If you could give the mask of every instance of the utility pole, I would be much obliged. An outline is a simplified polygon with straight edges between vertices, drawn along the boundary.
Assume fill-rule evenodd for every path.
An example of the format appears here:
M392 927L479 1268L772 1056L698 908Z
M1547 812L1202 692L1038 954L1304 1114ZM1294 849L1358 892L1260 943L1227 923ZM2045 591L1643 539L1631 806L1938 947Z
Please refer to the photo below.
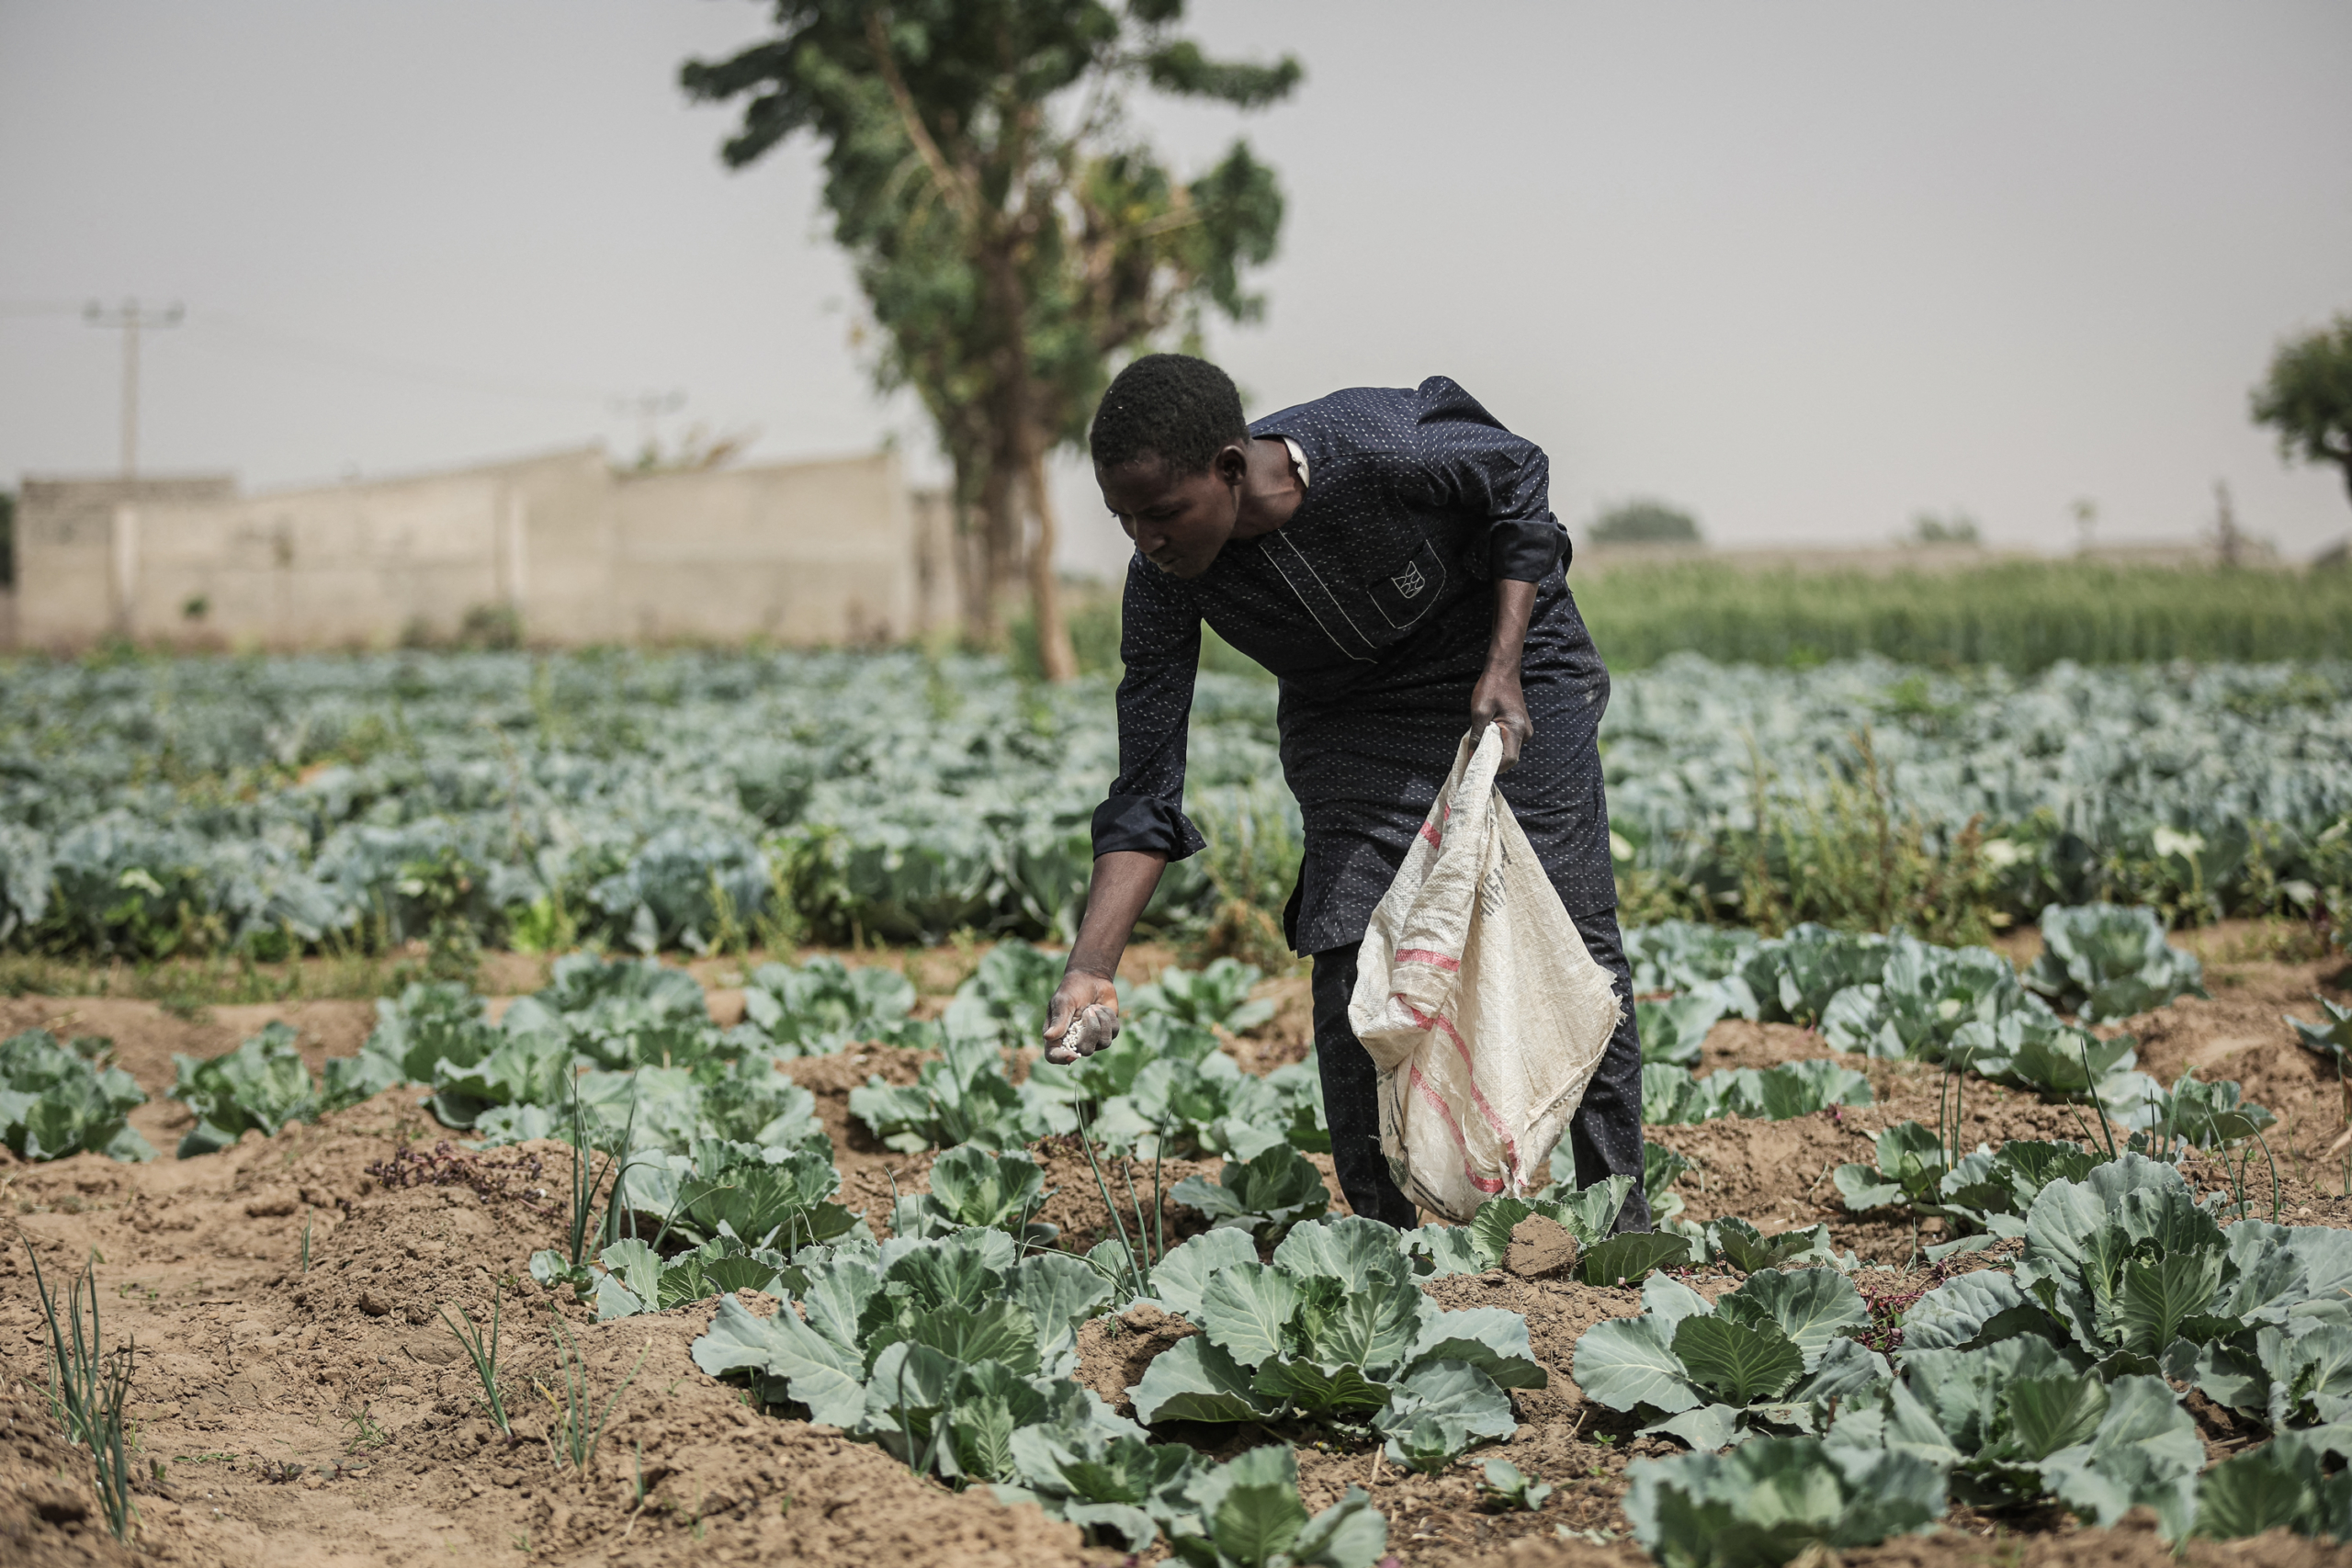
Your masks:
M674 412L684 406L688 397L683 389L665 391L646 391L632 397L612 399L608 405L615 413L633 414L640 423L641 445L636 466L649 470L659 464L660 458L657 421L662 415Z
M121 330L123 336L123 365L121 416L121 473L124 479L137 477L138 408L141 332L146 328L169 328L180 324L185 310L178 301L154 312L142 310L136 299L126 299L120 306L110 310L93 300L85 305L82 315L88 325Z

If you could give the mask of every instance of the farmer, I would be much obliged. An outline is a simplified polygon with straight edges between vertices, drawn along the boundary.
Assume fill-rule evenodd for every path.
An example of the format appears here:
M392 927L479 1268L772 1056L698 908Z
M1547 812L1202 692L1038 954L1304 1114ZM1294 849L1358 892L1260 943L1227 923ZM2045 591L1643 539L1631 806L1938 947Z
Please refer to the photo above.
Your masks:
M1061 1039L1070 1018L1096 1006L1116 1018L1114 977L1125 947L1168 862L1199 852L1204 840L1182 812L1187 733L1203 623L1279 677L1281 759L1305 823L1305 862L1283 921L1293 950L1312 955L1314 1030L1338 1178L1353 1212L1402 1228L1417 1224L1416 1207L1393 1183L1379 1147L1376 1068L1347 1019L1363 935L1470 729L1504 728L1503 791L1595 961L1614 972L1624 1013L1569 1130L1579 1186L1618 1173L1634 1179L1619 1230L1651 1228L1641 1181L1640 1054L1619 929L1597 735L1610 682L1565 582L1566 536L1547 505L1548 461L1540 447L1503 428L1466 390L1440 376L1412 389L1354 388L1247 423L1237 388L1214 364L1181 355L1149 355L1128 365L1102 396L1091 430L1091 455L1104 502L1136 547L1125 581L1118 714L1121 772L1092 821L1094 864L1083 923L1045 1022L1049 1059L1071 1059ZM1080 1050L1115 1028L1088 1028Z

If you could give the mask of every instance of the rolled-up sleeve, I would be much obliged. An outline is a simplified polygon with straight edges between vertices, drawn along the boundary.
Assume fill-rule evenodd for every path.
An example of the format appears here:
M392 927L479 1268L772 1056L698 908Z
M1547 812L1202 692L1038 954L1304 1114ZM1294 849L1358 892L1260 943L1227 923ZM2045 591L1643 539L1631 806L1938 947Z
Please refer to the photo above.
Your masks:
M1131 560L1124 595L1121 653L1125 669L1116 694L1121 772L1092 818L1092 848L1097 856L1118 851L1144 851L1182 860L1204 847L1201 834L1182 813L1189 719L1200 652L1200 622L1197 608L1170 578L1138 557Z
M1561 563L1567 537L1548 505L1549 460L1541 447L1504 428L1477 400L1447 377L1432 377L1417 389L1421 406L1417 429L1418 483L1431 504L1485 520L1487 530L1486 563L1492 579L1539 582Z

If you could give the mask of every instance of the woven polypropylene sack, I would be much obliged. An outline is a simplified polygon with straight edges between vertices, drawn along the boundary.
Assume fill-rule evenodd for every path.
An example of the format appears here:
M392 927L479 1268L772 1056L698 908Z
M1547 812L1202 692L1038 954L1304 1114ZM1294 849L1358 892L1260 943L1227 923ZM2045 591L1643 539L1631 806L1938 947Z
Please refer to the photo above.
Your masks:
M1451 772L1363 940L1349 1021L1380 1070L1381 1147L1396 1185L1420 1207L1462 1222L1491 1196L1524 1196L1550 1182L1549 1157L1589 1087L1621 1015L1611 974L1592 958L1523 831L1496 786L1503 734L1492 726L1475 743L1465 736Z

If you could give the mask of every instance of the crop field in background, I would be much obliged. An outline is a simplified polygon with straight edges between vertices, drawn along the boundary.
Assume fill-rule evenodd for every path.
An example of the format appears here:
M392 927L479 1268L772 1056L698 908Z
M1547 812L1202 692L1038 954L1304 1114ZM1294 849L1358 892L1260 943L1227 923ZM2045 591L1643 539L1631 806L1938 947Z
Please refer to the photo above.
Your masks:
M1068 938L1091 864L1088 820L1117 763L1109 679L1051 687L1012 680L995 661L917 655L611 652L23 662L0 670L0 947L70 960L378 952L401 944L727 953L812 941L935 942L961 933ZM1979 940L2057 901L2149 904L2172 926L2243 914L2322 919L2352 877L2352 663L2054 667L2037 675L1936 672L1867 658L1797 671L1676 658L1618 676L1601 739L1627 918L1675 915L1780 930L1802 922ZM1172 868L1149 919L1160 935L1271 962L1258 914L1281 908L1298 862L1297 811L1279 782L1271 682L1207 674L1193 705L1188 804L1211 849Z
M0 1172L17 1235L0 1268L0 1393L17 1445L0 1460L0 1530L58 1561L443 1558L967 1562L1576 1568L1864 1562L2318 1561L2352 1531L2352 663L1716 664L1684 652L1618 673L1603 747L1641 1034L1651 1235L1611 1236L1630 1178L1578 1188L1565 1153L1537 1190L1402 1233L1350 1216L1333 1180L1303 978L1274 932L1300 854L1264 681L1211 671L1200 682L1188 804L1211 849L1174 869L1120 978L1125 1032L1078 1067L1043 1065L1032 1043L1084 888L1088 818L1116 762L1107 675L1054 689L978 658L618 651L9 663L0 679Z
M1996 665L2025 675L2064 660L2081 663L2342 659L2352 653L2352 570L2337 563L2301 570L2224 570L2058 560L2005 561L1894 574L1757 568L1730 561L1620 564L1603 572L1571 572L1571 586L1597 644L1614 671L1645 668L1682 651L1718 660L1803 668L1868 653L1936 668ZM1082 669L1113 671L1117 664L1118 609L1115 593L1099 590L1074 593L1070 622ZM1249 674L1257 667L1209 633L1204 663L1214 671Z

